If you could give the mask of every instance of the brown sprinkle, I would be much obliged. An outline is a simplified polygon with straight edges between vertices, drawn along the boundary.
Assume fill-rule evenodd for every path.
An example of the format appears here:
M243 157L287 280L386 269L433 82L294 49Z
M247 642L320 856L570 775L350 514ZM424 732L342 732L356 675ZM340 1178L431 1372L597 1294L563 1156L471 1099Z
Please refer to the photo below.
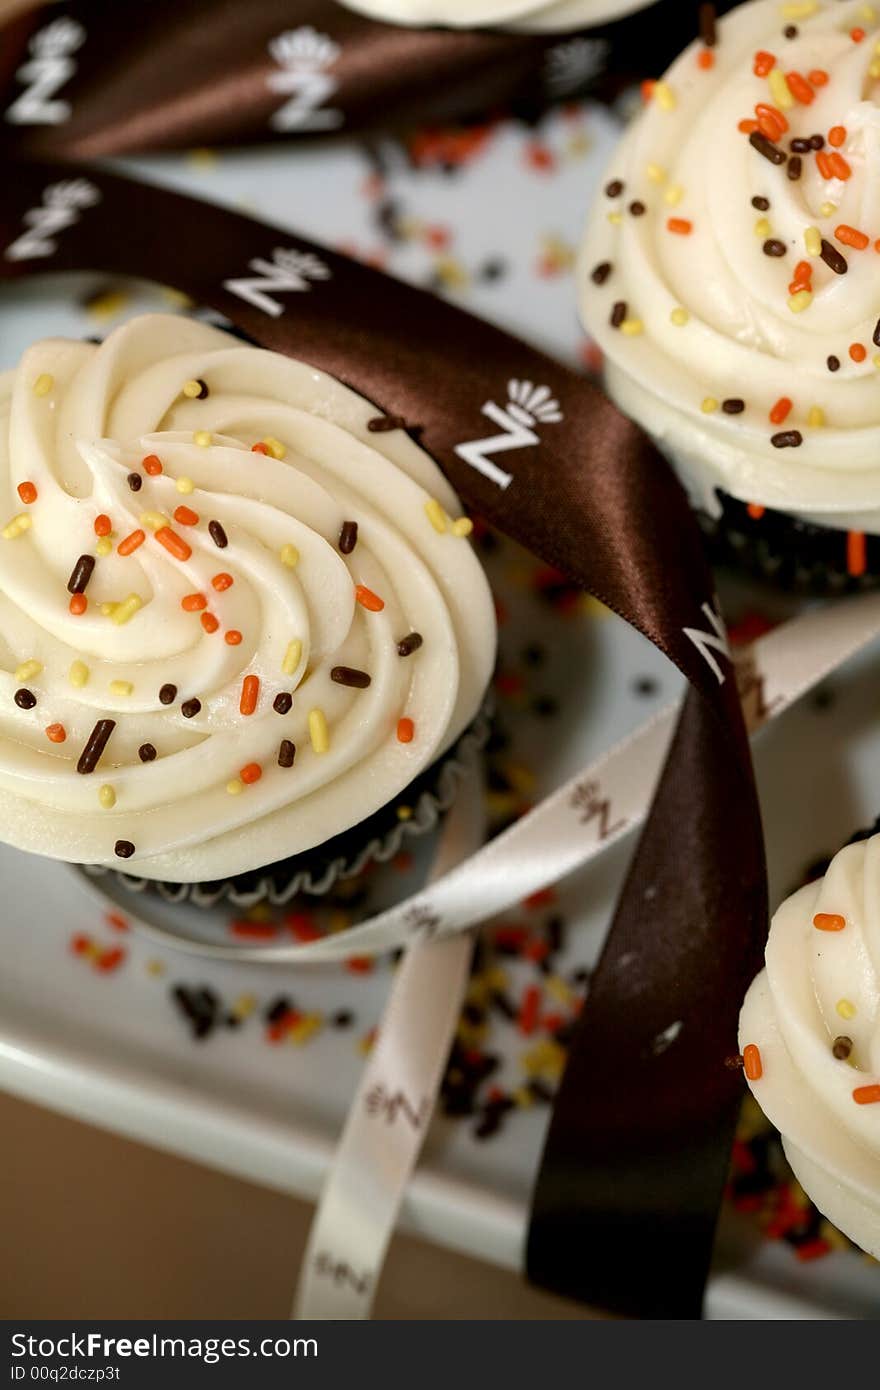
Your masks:
M72 594L83 593L91 579L95 564L94 556L84 554L79 557L74 566L67 584L68 591Z
M624 322L627 316L627 304L622 301L618 301L613 307L610 319L610 326L616 329Z
M171 683L166 683L159 689L159 699L160 703L167 706L173 704L176 698L178 691L177 686Z
M211 538L217 547L222 549L228 547L228 538L224 528L220 522L216 520L210 520L208 526L208 531Z
M853 1040L844 1034L835 1038L832 1045L832 1050L834 1057L840 1060L845 1060L849 1058L853 1050Z
M842 275L846 274L848 270L848 263L843 255L830 243L824 238L821 243L821 258L835 274Z
M372 419L368 421L367 426L368 431L372 433L383 433L406 429L406 422L404 418L398 415L383 415Z
M772 436L771 440L772 446L779 449L786 448L800 447L803 442L803 437L799 430L782 431Z
M364 671L343 666L336 666L331 669L331 680L338 684L348 687L362 689L369 687L371 683L371 676Z
M405 658L411 655L423 645L423 638L419 632L412 632L397 643L397 649L398 655Z
M17 706L24 710L29 710L34 708L37 703L37 699L33 692L26 688L20 688L15 693L13 698Z
M280 744L278 756L278 765L283 768L287 769L293 767L296 755L296 747L290 740L284 739Z
M767 240L763 243L763 250L765 255L775 258L780 258L785 256L787 249L784 243L776 239L772 238Z
M143 482L142 477L137 472L132 472L127 477L127 482L129 487L133 492L137 492L141 490Z
M157 751L154 745L148 742L141 745L138 750L138 755L142 763L148 763L154 761L157 756Z
M133 843L129 841L120 839L115 842L114 852L116 856L123 859L127 859L133 856L135 852L135 847Z
M195 717L201 710L201 702L196 698L190 698L181 705L181 712L184 717L189 718Z
M591 278L594 284L601 286L607 281L612 271L612 267L611 263L606 261L600 263L595 266L591 274Z
M347 555L353 553L358 541L358 523L354 521L344 521L340 530L339 543L339 549L341 553Z
M279 715L286 715L292 707L293 702L292 695L287 692L281 692L275 696L273 703L273 708Z
M764 157L775 165L780 165L786 162L787 157L784 151L771 141L759 131L753 131L749 137L750 144Z
M97 721L81 754L77 764L77 772L84 775L92 773L95 769L105 749L111 735L116 726L116 722L110 718Z

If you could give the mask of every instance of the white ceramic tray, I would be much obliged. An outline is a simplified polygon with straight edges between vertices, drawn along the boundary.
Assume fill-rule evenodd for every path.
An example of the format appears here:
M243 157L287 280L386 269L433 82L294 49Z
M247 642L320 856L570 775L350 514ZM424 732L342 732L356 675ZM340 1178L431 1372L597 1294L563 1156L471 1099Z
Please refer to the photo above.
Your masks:
M316 1196L363 1060L358 1042L378 1021L391 976L385 962L366 975L343 967L291 968L204 960L144 934L118 932L88 886L69 869L0 847L0 1087L37 1102L282 1191ZM207 153L137 162L146 176L251 210L374 260L421 284L440 284L458 300L572 362L590 357L572 308L571 258L586 204L600 176L613 128L608 115L581 107L533 131L500 127L452 171L435 164L413 171L396 147L381 146L382 183L376 176L376 153L350 147L212 156ZM510 613L502 633L503 665L514 677L502 701L502 717L515 739L511 758L539 796L676 695L679 680L650 645L592 604L566 616L535 595L533 563L506 549L493 562L494 582ZM769 834L773 898L778 902L811 859L832 849L880 810L880 724L875 717L879 652L838 676L826 699L805 704L759 740L758 767ZM521 1266L529 1191L548 1118L546 1107L514 1112L488 1143L475 1140L473 1122L438 1120L404 1206L402 1225L425 1238L514 1269ZM788 1246L765 1242L750 1222L727 1215L709 1297L709 1316L745 1318L874 1317L880 1306L880 1271L851 1251L801 1265ZM112 284L92 275L5 290L0 298L0 366L12 365L25 345L43 333L100 333L127 314L163 304L157 290ZM616 851L589 873L562 886L554 908L568 923L563 968L589 965L598 950L626 857ZM258 1007L238 1028L219 1027L198 1043L171 994L174 986L209 987L228 1007L251 995ZM302 1047L268 1043L262 1014L268 1002L284 994L329 1023ZM505 1060L499 1080L514 1085L525 1043L514 1027L498 1022L488 1045ZM104 972L70 948L77 935L126 954L118 968ZM768 608L768 597L737 589L730 602L742 612ZM532 640L547 649L547 663L536 670L522 658ZM355 1014L350 1028L334 1028L328 1021L341 1009ZM548 697L560 704L552 718L534 711ZM521 965L510 966L514 994Z

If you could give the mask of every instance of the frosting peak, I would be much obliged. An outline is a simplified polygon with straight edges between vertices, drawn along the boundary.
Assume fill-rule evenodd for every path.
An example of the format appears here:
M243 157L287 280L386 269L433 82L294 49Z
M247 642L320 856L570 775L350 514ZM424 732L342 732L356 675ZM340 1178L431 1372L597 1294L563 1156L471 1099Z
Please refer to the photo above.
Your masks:
M213 328L171 316L150 316L123 325L99 347L56 339L36 345L0 383L0 490L6 499L0 551L0 833L9 843L76 862L111 865L125 858L141 877L186 881L225 877L304 851L357 823L392 799L455 740L477 712L495 660L494 616L486 580L465 538L456 498L430 458L357 394L301 362L251 347ZM422 640L405 656L397 646L415 632Z

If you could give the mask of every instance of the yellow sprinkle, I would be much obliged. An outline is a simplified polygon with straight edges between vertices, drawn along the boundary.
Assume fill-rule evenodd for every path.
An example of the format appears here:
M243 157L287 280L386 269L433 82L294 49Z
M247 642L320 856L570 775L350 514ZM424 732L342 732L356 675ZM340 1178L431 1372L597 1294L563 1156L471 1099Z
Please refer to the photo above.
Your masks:
M710 414L716 412L719 404L716 398L708 397L701 402L701 409L704 414Z
M236 796L240 794L244 791L244 785L240 779L236 778L226 783L226 790L229 795Z
M109 784L103 784L99 789L98 796L101 806L105 809L112 809L116 803L116 795L113 787Z
M22 513L12 518L3 529L1 534L4 539L12 540L17 538L25 532L30 529L32 522L30 515Z
M661 184L666 181L667 174L665 169L660 165L651 163L646 166L646 175L650 181L656 184Z
M100 612L103 617L112 617L119 606L118 602L106 601L100 605Z
M308 721L310 740L315 753L322 754L328 751L330 745L329 734L326 717L321 709L315 708L309 712Z
M815 406L810 409L808 416L808 425L812 428L821 429L825 424L825 414L822 408L818 406Z
M880 355L878 355L873 358L873 363L874 367L880 369Z
M243 1019L249 1017L255 1010L257 1006L257 1001L254 995L245 994L238 997L233 1004L232 1009L233 1014L238 1018Z
M176 479L176 488L177 492L183 495L190 495L194 490L194 483L189 477L183 476Z
M465 538L471 535L474 528L472 520L467 517L462 517L455 520L452 525L452 531L455 536Z
M298 639L292 639L288 645L281 666L282 673L286 675L293 675L298 668L301 660L302 652L302 642Z
M275 459L280 460L284 458L286 453L286 448L280 441L275 438L270 436L265 438L261 441L266 447L271 457Z
M448 528L449 520L445 511L439 501L433 498L425 503L424 508L426 514L434 530L441 534L446 532Z
M300 1046L307 1042L322 1026L322 1017L318 1014L311 1014L303 1017L288 1031L288 1041L295 1045Z
M157 511L148 511L141 514L139 518L141 524L148 525L153 531L157 530L161 527L170 525L170 519L165 515Z
M68 679L71 685L77 688L81 688L87 684L90 675L90 671L87 665L81 660L75 660L70 666L68 674Z
M99 321L114 317L124 309L129 302L130 297L125 291L109 291L92 298L86 306L89 317Z
M687 310L682 307L678 307L672 311L670 318L673 325L677 327L684 327L689 321L690 316Z
M816 226L812 226L806 229L804 240L807 254L813 257L817 257L821 254L822 246L822 239L820 230Z
M300 556L298 549L293 544L286 544L281 549L279 553L282 564L287 567L293 568L297 566Z
M544 979L544 987L555 1001L567 1007L574 1000L574 992L565 980L559 976L549 976Z
M621 225L623 220L621 213L614 211L607 214L607 220L612 225Z
M396 810L398 820L406 822L411 819L413 815L413 809L406 805L399 805Z
M677 98L671 86L666 81L659 81L655 84L654 91L654 98L661 109L668 112L673 111L677 105Z
M855 1006L848 999L841 999L837 1001L836 1008L838 1015L847 1020L851 1020L856 1016L857 1010Z
M97 542L95 548L97 557L105 558L112 552L113 546L113 541L110 536L100 538Z
M678 205L681 201L684 195L684 190L681 185L675 184L667 188L664 194L664 200L667 205L672 206Z
M838 211L838 205L830 201L826 201L820 208L821 215L824 217L830 217Z
M792 94L786 77L782 70L776 65L768 75L768 83L775 105L783 110L792 108L794 104L794 98Z
M146 970L148 974L154 977L160 977L164 975L166 970L165 963L157 959L152 959L146 963Z
M789 0L789 2L781 5L782 18L795 20L808 18L817 13L819 7L817 0Z
M132 683L128 681L119 679L110 682L108 689L111 694L118 697L123 697L130 696L133 692L134 687Z
M619 331L625 336L631 337L640 336L644 331L644 324L642 320L637 318L628 318L623 320L619 326Z
M813 299L812 293L806 290L801 290L792 295L788 301L788 306L793 313L800 313L807 309L812 303Z
M765 239L770 236L771 230L771 225L768 219L762 217L756 221L754 229L755 235L760 239Z
M125 600L115 606L114 610L110 615L115 625L122 625L128 622L142 606L142 599L136 594L130 594Z
M29 659L18 666L15 672L15 680L21 682L26 681L35 677L41 673L43 669L43 664L35 659Z
M160 292L162 300L170 307L181 310L185 310L194 307L192 299L184 293L172 287L166 286L162 286Z
M182 390L182 394L189 399L196 399L200 397L202 390L202 385L197 379L190 379L184 383Z
M54 385L54 378L49 374L43 374L39 375L34 383L33 390L35 395L39 397L44 397L50 393Z
M208 431L201 430L195 432L193 436L193 441L197 446L205 448L212 444L212 434Z
M868 70L869 76L874 79L880 77L880 59L874 59L870 64Z
M534 1103L534 1094L526 1087L518 1087L512 1093L512 1097L517 1107L523 1109L531 1107Z

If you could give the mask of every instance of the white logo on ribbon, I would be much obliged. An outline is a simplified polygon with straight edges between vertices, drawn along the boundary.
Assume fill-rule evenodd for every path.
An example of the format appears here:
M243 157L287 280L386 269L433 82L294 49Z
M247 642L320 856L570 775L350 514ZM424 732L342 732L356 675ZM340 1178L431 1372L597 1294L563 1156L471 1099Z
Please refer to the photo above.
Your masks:
M338 80L330 73L341 55L341 49L330 37L319 33L311 26L306 25L280 34L268 44L269 53L281 70L271 73L267 79L269 89L290 99L269 118L271 127L279 132L306 131L325 131L339 128L345 122L342 111L326 106L339 88Z
M250 261L248 269L255 272L255 276L225 281L222 288L276 319L284 313L284 307L272 294L309 291L312 282L328 280L331 274L329 269L314 253L276 247L270 261L259 257Z
M721 685L725 683L726 676L712 652L717 652L728 660L732 660L729 644L723 621L719 613L709 603L704 603L701 610L711 625L712 631L693 628L683 628L685 636L694 643L700 655L707 663Z
M455 453L502 489L508 489L514 477L491 461L492 455L531 447L540 443L539 425L560 423L564 418L558 402L552 396L550 388L544 385L536 387L531 381L513 379L508 382L508 405L503 409L493 401L485 403L481 412L502 430L500 434L456 446Z
M100 202L101 195L96 186L86 179L72 179L47 186L43 192L41 205L28 211L22 219L28 229L5 249L4 255L6 260L17 261L51 256L57 249L56 235L79 220L81 211Z
M581 89L603 70L610 52L610 46L605 40L577 37L551 47L546 53L544 75L546 87L549 94L557 98L569 96Z
M32 36L29 45L30 58L16 72L16 79L28 85L7 110L5 118L10 123L21 125L58 125L68 121L72 109L69 102L55 99L57 93L76 73L76 64L72 56L84 43L87 33L80 23L70 18L59 18Z

